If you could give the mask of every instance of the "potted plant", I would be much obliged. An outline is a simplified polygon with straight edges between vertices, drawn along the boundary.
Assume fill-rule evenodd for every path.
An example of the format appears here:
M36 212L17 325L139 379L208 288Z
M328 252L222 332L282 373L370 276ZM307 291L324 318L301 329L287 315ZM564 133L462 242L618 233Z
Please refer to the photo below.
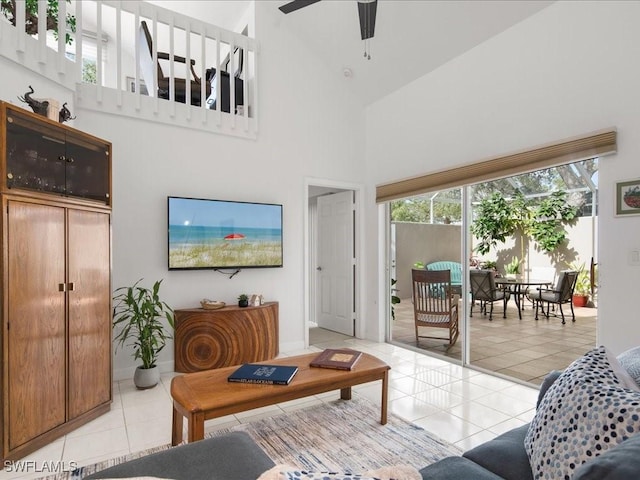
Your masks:
M492 270L495 272L497 271L497 262L492 260L489 260L485 261L479 262L479 266L483 269Z
M395 286L397 283L397 279L392 278L391 281L391 311L392 319L395 320L395 314L394 305L401 303L401 300L399 296L397 296L398 290Z
M156 281L151 289L140 286L141 278L133 286L117 288L114 293L113 326L121 329L114 339L117 346L132 345L134 359L143 363L135 369L134 382L138 389L153 388L159 382L160 376L156 363L159 352L163 349L167 341L171 336L161 319L165 318L170 327L174 328L174 314L172 309L159 298L159 291L162 280Z
M248 295L246 294L240 294L238 297L238 306L241 307L247 307L248 305Z
M507 277L514 277L518 274L520 273L520 261L517 257L513 257L511 262L505 265L505 272Z
M590 272L585 267L584 263L579 265L574 263L570 264L570 268L578 272L573 294L572 299L573 305L577 307L583 307L587 305L591 291L591 287Z

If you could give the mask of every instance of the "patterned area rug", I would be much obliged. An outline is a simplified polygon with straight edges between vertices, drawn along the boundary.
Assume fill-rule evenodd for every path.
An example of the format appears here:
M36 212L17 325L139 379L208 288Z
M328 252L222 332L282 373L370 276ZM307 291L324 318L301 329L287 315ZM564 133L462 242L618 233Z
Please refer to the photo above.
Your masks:
M388 423L384 426L379 424L380 407L361 397L354 396L350 401L337 400L320 406L316 406L209 433L207 437L222 435L230 431L246 431L261 447L276 464L287 464L314 471L336 470L341 471L364 471L390 465L405 464L419 469L444 457L463 453L459 448L443 440L436 438L423 429L404 420L393 414L389 414ZM170 448L166 445L83 467L73 472L43 477L47 480L77 479L119 463Z

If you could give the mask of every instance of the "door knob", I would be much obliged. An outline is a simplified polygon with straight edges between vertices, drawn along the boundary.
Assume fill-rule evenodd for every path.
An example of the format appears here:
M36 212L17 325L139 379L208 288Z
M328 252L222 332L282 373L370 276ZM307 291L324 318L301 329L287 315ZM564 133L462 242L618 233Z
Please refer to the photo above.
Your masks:
M317 269L317 271L321 271L322 269L322 267L318 266Z

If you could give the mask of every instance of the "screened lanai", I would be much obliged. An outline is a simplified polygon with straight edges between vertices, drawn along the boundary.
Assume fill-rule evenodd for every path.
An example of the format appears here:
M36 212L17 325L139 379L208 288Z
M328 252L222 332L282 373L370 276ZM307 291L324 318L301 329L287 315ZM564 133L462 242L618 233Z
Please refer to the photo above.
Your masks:
M595 345L595 331L597 316L597 287L595 274L597 262L597 208L598 158L578 162L468 186L465 193L461 187L390 201L390 259L392 310L389 321L388 336L390 341L460 360L464 347L469 349L468 358L471 365L537 385L551 368L565 368L571 361ZM476 309L471 317L460 305L459 310L462 335L452 347L442 340L416 338L413 307L411 269L424 268L431 263L445 261L468 265L469 269L488 267L495 270L496 277L503 277L515 258L520 268L519 278L529 279L546 277L552 289L560 273L573 268L584 268L589 275L590 298L586 307L563 306L568 313L573 307L575 322L571 318L563 325L553 310L548 318L541 314L536 321L534 305L523 300L519 311L514 301L508 301L504 319L501 307L497 303L491 320ZM499 204L495 197L501 197L509 208L509 222L514 221L517 225L500 240L482 238L478 224L488 223L492 228L490 215ZM469 201L468 222L463 222L463 201ZM433 336L447 336L439 329L432 329ZM468 295L468 286L464 281L462 286Z

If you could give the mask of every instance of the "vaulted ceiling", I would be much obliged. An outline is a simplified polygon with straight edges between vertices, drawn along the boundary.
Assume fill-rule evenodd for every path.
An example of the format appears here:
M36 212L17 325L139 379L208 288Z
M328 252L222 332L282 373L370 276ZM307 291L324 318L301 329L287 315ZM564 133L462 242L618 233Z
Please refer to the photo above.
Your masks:
M378 0L375 34L369 45L371 60L364 58L364 43L361 39L356 0L324 0L286 15L282 14L281 27L290 29L331 69L342 76L348 68L350 75L344 79L351 83L354 93L359 96L364 104L373 102L437 68L479 44L550 5L553 1L459 0ZM275 10L289 0L269 1Z
M285 15L278 8L290 0L256 0L263 7L272 8L279 28L288 29L330 70L344 79L353 93L366 106L443 65L456 57L554 3L550 0L378 0L374 39L369 40L370 61L363 56L365 46L361 38L356 0L323 0ZM229 30L235 30L253 4L251 0L180 1L174 0L149 0L154 4L214 23Z

